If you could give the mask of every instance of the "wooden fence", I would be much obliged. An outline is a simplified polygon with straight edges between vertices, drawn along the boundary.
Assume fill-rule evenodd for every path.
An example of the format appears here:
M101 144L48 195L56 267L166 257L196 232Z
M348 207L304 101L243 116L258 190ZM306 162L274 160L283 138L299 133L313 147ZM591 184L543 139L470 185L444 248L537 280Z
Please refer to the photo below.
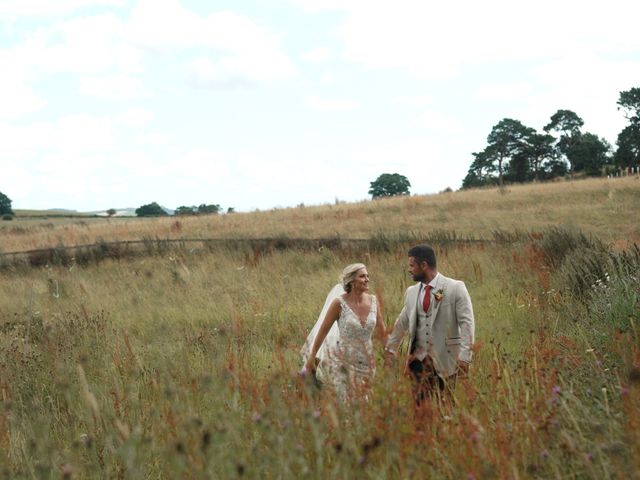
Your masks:
M454 232L435 231L428 234L411 232L394 235L380 234L367 238L286 238L244 238L240 239L222 238L188 238L172 239L150 238L110 242L102 241L91 244L52 247L12 252L0 252L0 269L24 267L38 267L50 265L82 265L99 262L108 259L121 259L134 257L159 255L177 251L195 253L220 250L238 250L257 253L278 250L320 250L324 248L342 251L391 251L410 244L427 243L443 247L462 244L485 243L511 243L530 237L528 233L514 232L494 231L490 238L477 238L459 235Z

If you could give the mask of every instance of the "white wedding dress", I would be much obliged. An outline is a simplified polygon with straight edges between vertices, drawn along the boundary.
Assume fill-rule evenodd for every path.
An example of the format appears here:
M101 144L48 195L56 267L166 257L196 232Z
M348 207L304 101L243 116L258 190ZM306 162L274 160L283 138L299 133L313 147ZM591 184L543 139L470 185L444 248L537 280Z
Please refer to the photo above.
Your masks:
M377 312L377 299L373 295L370 311L365 319L361 319L353 312L344 299L341 286L336 286L329 294L318 322L310 334L301 351L304 363L306 362L317 331L332 300L337 297L340 302L341 312L339 317L332 327L317 355L320 361L317 371L318 379L325 383L331 383L342 400L347 400L354 394L368 386L375 373L375 361L372 340L372 335L376 324Z

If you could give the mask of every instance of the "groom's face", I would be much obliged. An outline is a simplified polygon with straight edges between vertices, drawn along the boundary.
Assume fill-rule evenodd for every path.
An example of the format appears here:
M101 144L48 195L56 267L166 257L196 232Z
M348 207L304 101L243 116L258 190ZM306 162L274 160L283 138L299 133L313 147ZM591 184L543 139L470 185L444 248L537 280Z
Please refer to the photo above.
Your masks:
M419 263L415 257L408 257L408 272L412 277L414 281L418 281L423 282L427 279L427 275L426 268L427 267L426 262Z

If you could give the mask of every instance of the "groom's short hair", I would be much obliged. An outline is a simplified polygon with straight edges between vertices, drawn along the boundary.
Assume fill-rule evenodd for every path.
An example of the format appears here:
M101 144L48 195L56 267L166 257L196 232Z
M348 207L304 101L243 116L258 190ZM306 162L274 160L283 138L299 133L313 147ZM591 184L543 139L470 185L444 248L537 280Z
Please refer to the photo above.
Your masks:
M412 247L408 252L408 257L414 257L419 263L426 262L430 268L435 269L437 265L436 255L434 249L428 245L423 244Z

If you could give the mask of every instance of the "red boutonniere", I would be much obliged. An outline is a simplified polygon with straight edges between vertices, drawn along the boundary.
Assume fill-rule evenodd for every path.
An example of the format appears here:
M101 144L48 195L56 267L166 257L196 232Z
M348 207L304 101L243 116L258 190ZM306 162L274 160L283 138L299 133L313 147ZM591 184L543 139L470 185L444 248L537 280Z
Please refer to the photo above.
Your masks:
M434 293L434 297L437 302L440 302L442 299L444 295L443 289L440 289Z

